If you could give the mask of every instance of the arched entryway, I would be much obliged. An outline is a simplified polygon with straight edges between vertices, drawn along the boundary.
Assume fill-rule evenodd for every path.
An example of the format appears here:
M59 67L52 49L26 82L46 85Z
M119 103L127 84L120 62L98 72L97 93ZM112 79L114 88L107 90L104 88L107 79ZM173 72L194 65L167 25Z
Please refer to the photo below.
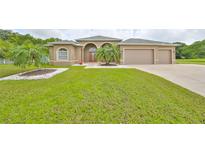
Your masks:
M95 44L90 43L86 45L84 49L84 62L96 62L96 57L95 56L97 48Z
M101 47L111 46L113 44L109 43L104 43L104 45L103 43Z

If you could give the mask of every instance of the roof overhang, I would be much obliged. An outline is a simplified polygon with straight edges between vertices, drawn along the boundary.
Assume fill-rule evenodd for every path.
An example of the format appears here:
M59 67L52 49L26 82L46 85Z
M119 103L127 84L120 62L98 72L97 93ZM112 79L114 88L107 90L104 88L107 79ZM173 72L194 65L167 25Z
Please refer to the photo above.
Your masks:
M124 45L129 46L138 45L142 45L155 46L179 46L176 44L170 44L156 43L118 43L118 45Z
M82 45L72 42L51 42L49 43L45 46L51 47L55 45L71 45L75 46L82 47Z

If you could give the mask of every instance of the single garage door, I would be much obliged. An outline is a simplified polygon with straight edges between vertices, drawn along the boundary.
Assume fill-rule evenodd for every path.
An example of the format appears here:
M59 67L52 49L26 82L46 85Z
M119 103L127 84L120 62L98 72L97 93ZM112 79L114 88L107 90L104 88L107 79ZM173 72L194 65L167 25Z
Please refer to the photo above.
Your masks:
M124 64L153 64L154 62L154 53L152 49L125 49L124 52L124 56L123 61L124 59Z
M158 50L158 64L171 64L171 50Z

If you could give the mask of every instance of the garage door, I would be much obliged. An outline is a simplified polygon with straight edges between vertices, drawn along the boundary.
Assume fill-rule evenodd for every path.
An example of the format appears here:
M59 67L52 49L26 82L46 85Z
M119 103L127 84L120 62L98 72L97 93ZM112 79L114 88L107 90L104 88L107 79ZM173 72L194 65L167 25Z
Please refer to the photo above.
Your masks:
M124 64L153 64L154 58L154 54L153 50L149 49L125 49L124 52L124 56L123 61L124 59Z
M171 50L158 50L158 64L171 64Z

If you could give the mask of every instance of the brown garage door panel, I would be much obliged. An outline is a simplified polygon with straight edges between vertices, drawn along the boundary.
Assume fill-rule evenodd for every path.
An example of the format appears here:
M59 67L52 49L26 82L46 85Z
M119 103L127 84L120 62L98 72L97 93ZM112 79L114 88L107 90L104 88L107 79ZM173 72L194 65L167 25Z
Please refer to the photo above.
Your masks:
M154 62L154 53L152 49L127 49L125 50L124 51L124 64L153 64Z
M158 64L171 64L171 50L159 50L158 53Z

